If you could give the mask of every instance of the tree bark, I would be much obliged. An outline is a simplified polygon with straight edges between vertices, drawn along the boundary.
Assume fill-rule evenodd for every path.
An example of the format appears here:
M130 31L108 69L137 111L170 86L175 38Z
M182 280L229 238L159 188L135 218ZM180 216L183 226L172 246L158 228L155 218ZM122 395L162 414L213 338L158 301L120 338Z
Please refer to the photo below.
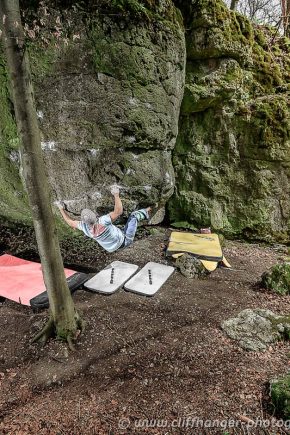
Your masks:
M240 0L231 0L231 2L230 9L235 11L237 9L237 5L239 1Z
M290 38L290 0L281 0L282 15L282 19L284 31L284 35Z
M18 0L0 0L0 18L3 31L3 41L11 83L13 100L16 117L16 121L21 143L21 156L24 178L30 204L45 284L48 294L50 306L50 320L48 326L38 338L47 339L47 335L54 329L57 336L70 341L74 338L80 326L80 320L75 308L66 280L51 203L50 191L41 149L39 129L34 101L33 90L28 57L25 44L25 38L21 20Z

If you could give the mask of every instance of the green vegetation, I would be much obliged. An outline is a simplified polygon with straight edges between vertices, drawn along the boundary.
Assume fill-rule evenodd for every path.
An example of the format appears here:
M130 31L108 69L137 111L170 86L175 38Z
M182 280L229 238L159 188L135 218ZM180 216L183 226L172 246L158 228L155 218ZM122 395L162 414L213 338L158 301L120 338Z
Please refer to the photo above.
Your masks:
M175 8L173 2L169 1L165 2L167 3L165 7L161 5L158 1L154 0L112 0L111 6L117 10L121 11L124 14L128 14L136 18L142 18L149 21L157 21L161 24L165 24L173 29L177 25L178 27L183 25L183 19L178 9ZM175 26L172 26L173 23Z
M0 198L1 214L5 216L7 220L17 220L20 218L24 220L29 220L29 211L27 201L19 175L19 171L18 167L19 161L19 156L18 152L19 144L16 125L13 113L13 108L8 85L8 79L5 64L2 53L0 50L0 105L1 109L0 114Z
M36 81L40 81L47 75L53 72L55 62L59 55L61 50L57 46L56 41L50 40L48 45L44 47L37 41L28 43L28 50L32 75Z
M124 12L131 12L135 14L139 14L148 16L148 10L146 6L141 2L137 0L112 0L112 4L115 8L116 7ZM148 2L143 2L146 3Z
M276 380L271 383L270 393L273 405L274 405L276 415L282 415L286 420L290 420L290 374L288 374L283 377L281 377L277 380Z
M182 222L175 222L171 223L171 226L175 228L182 229L188 229L194 231L198 230L197 229L195 226L185 221L180 221Z
M168 206L170 222L185 221L197 227L210 225L214 230L222 231L230 237L241 236L254 239L290 241L290 217L286 194L289 190L289 138L290 134L289 105L287 92L290 71L289 40L276 34L274 29L254 25L245 17L228 9L223 2L210 0L193 0L190 5L179 4L186 18L188 60L184 98L182 102L178 136L173 158L176 176L176 191Z
M286 263L282 263L273 266L270 271L266 272L262 275L262 284L265 288L269 289L278 294L282 295L286 295L290 293L290 264Z

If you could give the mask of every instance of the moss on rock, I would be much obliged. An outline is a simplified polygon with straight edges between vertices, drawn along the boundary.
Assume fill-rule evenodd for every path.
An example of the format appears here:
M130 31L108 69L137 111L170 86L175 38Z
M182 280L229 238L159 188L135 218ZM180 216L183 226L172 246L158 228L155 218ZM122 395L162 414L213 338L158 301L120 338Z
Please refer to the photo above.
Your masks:
M283 416L286 420L290 420L290 374L281 377L277 379L271 381L270 386L270 393L271 399L275 409L275 414L279 416Z
M16 125L13 113L13 105L10 96L6 67L3 54L0 49L0 105L1 109L0 114L0 201L1 215L7 220L19 220L30 221L30 215L27 203L27 199L19 176L19 165L20 157L18 149L19 144Z
M270 271L264 272L261 279L263 287L272 290L272 291L281 295L286 295L290 293L290 264L286 263L282 263L273 266Z
M179 132L173 156L173 162L177 180L175 193L168 206L170 221L186 221L198 227L209 225L231 237L238 236L269 241L273 240L290 241L290 209L288 200L290 193L290 140L289 97L287 90L289 79L289 41L285 38L275 35L271 29L254 25L246 18L229 10L222 1L194 0L186 6L182 1L178 3L183 10L186 19L188 56L185 89L179 122Z
M168 206L170 221L185 222L194 227L209 226L230 236L243 236L257 239L289 241L290 232L290 189L289 98L288 94L290 69L289 40L274 34L272 29L254 25L246 18L229 10L221 0L161 0L106 0L83 2L72 0L66 3L70 8L65 45L52 37L47 39L52 27L41 26L40 40L30 41L29 51L36 92L37 109L44 115L40 120L46 161L54 195L68 200L72 211L77 214L82 206L87 205L104 209L110 200L105 185L117 182L124 186L126 211L142 203L169 200L176 180L176 191ZM0 100L2 111L0 115L0 188L1 214L12 219L27 219L30 215L18 172L16 128L7 86L5 66L0 63ZM185 91L180 114L179 110L184 86L184 19L188 54ZM176 178L172 170L171 151L175 147L173 161ZM53 1L53 18L60 14ZM182 18L174 3L184 13Z
M256 351L264 351L271 345L281 340L289 340L290 322L290 316L285 315L285 316L278 315L269 310L255 308L257 309L246 309L240 312L237 317L228 319L222 323L222 329L234 340L236 340L241 347L247 350Z
M186 253L181 256L177 258L176 263L177 268L180 270L181 274L190 279L199 279L209 275L209 271L207 270L199 259L192 256L192 255Z
M114 204L108 188L114 182L122 186L122 197L126 213L139 206L165 202L172 195L174 187L174 175L171 158L171 151L174 147L178 129L178 119L184 84L185 54L185 40L182 19L172 0L107 0L80 2L72 0L66 3L68 9L58 10L58 2L51 2L43 20L39 21L37 5L27 16L32 24L39 23L39 30L28 44L44 157L54 197L65 200L69 211L77 217L83 207L92 207L106 213ZM4 206L0 212L5 216L16 204L22 206L23 198L15 194L16 180L22 193L18 162L5 162L7 185L7 194L1 196ZM5 159L10 153L9 138L4 138L1 150L5 148ZM5 93L5 105L15 127L7 93ZM17 209L14 219L22 219L24 215ZM3 119L2 125L7 129L11 126ZM17 141L16 130L10 134Z

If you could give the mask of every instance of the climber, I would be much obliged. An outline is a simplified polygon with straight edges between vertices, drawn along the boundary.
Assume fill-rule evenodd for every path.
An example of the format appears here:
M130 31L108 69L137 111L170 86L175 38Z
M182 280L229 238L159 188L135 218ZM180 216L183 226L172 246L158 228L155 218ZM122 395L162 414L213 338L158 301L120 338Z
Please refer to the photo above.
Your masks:
M139 220L149 219L149 214L151 211L151 207L132 212L129 217L123 231L117 227L112 223L123 213L123 208L119 193L119 189L116 185L111 187L111 192L115 199L114 210L110 213L106 215L100 216L96 213L88 209L81 210L81 221L73 220L65 212L63 202L57 201L54 203L59 209L65 222L74 229L80 229L86 236L94 239L108 252L113 252L118 249L127 247L133 243Z

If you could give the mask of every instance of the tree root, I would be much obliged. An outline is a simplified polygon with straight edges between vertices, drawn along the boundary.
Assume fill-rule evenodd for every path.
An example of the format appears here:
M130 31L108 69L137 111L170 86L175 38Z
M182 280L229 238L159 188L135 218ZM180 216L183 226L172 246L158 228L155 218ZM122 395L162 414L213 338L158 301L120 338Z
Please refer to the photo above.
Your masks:
M67 341L68 345L70 350L73 351L75 351L75 347L73 343L72 337L69 335L68 334Z
M55 327L54 322L52 318L50 318L42 330L32 338L32 343L39 342L44 346L48 340L50 338L55 335Z
M85 323L81 318L77 312L75 312L76 331L73 333L68 331L67 334L62 334L58 335L56 326L54 321L51 316L48 321L40 332L35 335L32 340L32 343L39 342L44 346L50 338L55 337L59 339L67 342L68 346L71 351L75 351L74 341L75 341L84 329Z

